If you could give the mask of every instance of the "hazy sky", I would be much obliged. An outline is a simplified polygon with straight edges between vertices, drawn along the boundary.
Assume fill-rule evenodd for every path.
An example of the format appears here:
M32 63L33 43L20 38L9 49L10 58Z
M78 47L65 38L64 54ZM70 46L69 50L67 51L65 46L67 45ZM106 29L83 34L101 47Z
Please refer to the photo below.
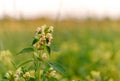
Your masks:
M5 14L6 14L13 17L19 17L21 15L27 18L30 17L37 17L38 15L40 16L45 15L49 15L49 17L56 17L60 12L60 16L61 18L64 17L73 16L78 18L83 17L93 16L98 17L109 16L113 18L116 18L120 16L120 0L0 0L0 17L1 17Z

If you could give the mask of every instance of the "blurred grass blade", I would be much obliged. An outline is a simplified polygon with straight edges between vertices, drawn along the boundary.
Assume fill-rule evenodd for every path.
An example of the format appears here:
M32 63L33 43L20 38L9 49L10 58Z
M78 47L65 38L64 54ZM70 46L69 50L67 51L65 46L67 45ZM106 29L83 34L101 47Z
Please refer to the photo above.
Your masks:
M30 47L31 48L25 48L21 51L17 54L22 54L27 53L34 52L34 49Z

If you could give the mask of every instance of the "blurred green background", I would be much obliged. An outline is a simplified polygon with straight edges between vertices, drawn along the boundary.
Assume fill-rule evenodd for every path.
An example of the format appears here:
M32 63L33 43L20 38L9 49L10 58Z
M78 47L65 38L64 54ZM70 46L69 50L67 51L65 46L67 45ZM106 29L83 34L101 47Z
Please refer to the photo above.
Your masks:
M120 20L111 20L107 18L106 18L102 20L92 19L90 18L82 20L74 19L70 18L58 21L53 20L45 18L36 19L32 20L28 20L22 19L18 20L10 18L5 18L1 20L0 21L0 52L2 56L3 51L6 53L11 53L15 58L18 63L24 59L29 58L29 55L17 56L16 55L19 51L25 47L26 47L30 46L33 39L35 29L40 26L45 24L48 25L52 25L55 27L54 30L54 37L52 45L52 59L62 64L65 68L69 76L68 75L69 80L77 80L79 79L83 81L119 81L120 79L120 60L119 62L120 56L120 30L119 28L120 24ZM5 61L1 55L0 60L0 75L2 78L6 71L8 71L11 67L11 65L9 65L9 61Z

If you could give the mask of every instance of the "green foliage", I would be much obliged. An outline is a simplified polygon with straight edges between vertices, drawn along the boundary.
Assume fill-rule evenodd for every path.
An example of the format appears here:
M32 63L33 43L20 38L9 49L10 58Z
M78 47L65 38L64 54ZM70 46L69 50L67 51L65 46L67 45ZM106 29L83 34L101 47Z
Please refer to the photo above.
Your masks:
M27 53L34 52L34 49L30 47L31 48L25 48L21 51L17 54L23 54Z
M52 62L47 63L53 68L60 73L65 76L67 75L65 70L62 65L54 62L55 63Z
M51 51L51 48L48 46L46 46L46 49L49 55L50 55Z
M53 44L52 42L51 50L56 50L51 52L53 53L48 57L50 57L50 61L53 60L57 63L59 63L63 65L66 69L65 70L68 74L68 78L64 80L65 79L59 79L62 81L70 81L74 80L76 81L80 79L82 81L119 81L120 79L120 62L119 60L120 56L119 52L120 46L120 34L119 25L120 21L99 21L91 20L87 22L85 21L77 21L76 23L72 22L61 22L58 27L55 28L54 39ZM40 26L33 22L28 23L28 21L26 22L20 23L15 27L19 26L23 28L18 32L15 28L15 31L10 31L8 24L10 22L6 22L6 26L2 25L0 31L0 47L1 51L6 49L10 50L15 57L17 66L22 63L24 62L23 59L28 60L32 57L32 53L18 55L16 56L13 54L15 54L21 49L23 49L23 47L28 47L26 46L31 45L33 33L34 28L35 24L36 26ZM10 70L10 67L4 67L9 65L8 60L1 61L1 57L0 59L0 69L1 67L0 74L0 79L3 77L6 71ZM34 68L33 63L34 62L23 64L29 70ZM38 21L38 24L41 22L42 21ZM37 43L37 41L33 43L33 44ZM45 50L46 52L46 48L44 45ZM112 30L111 26L112 27L114 28ZM13 26L12 24L9 26ZM3 28L8 27L5 29ZM45 66L41 67L44 69L43 67ZM46 72L45 75L46 77ZM25 80L20 80L23 81Z
M17 64L17 68L22 67L24 65L33 61L33 59L29 59L31 60L28 60L18 65Z

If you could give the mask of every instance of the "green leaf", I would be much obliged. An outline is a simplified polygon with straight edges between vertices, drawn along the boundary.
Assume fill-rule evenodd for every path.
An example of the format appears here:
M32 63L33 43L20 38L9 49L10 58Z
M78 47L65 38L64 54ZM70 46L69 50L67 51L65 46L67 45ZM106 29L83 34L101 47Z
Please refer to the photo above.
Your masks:
M58 81L58 79L57 79L53 77L52 77L47 81Z
M0 81L9 81L7 79L3 79Z
M18 68L28 63L34 61L31 59L29 60L28 60L18 65L17 68Z
M46 71L44 69L42 76L41 74L42 81L46 81L47 80Z
M21 51L17 54L20 54L29 53L34 51L34 49L30 47L31 48L25 48Z
M46 46L46 49L49 55L50 55L51 51L50 47L48 46Z
M30 77L28 81L35 81L35 78L31 77Z
M38 40L36 39L34 39L32 43L33 46L37 41L38 43Z
M13 61L11 61L11 62L16 69L17 69L16 63Z
M52 63L50 62L48 63L49 65L50 66L54 69L60 73L65 76L67 75L65 70L62 65L57 63Z

